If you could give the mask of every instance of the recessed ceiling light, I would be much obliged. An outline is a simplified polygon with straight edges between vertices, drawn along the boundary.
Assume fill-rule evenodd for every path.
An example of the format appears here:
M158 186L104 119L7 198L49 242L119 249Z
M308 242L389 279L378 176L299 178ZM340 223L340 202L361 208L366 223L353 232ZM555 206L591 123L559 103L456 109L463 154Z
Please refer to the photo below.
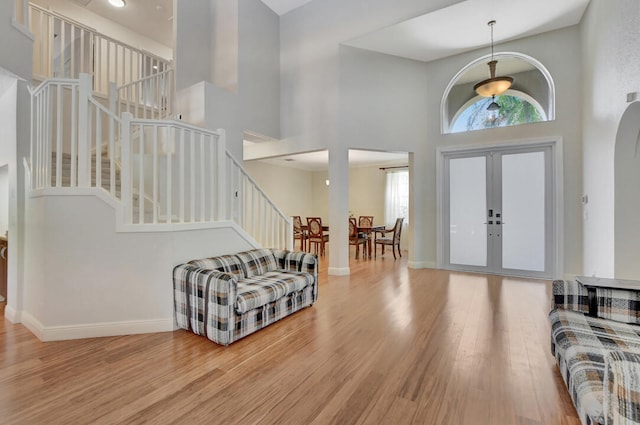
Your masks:
M125 0L109 0L109 2L112 6L120 8L124 7L126 5Z

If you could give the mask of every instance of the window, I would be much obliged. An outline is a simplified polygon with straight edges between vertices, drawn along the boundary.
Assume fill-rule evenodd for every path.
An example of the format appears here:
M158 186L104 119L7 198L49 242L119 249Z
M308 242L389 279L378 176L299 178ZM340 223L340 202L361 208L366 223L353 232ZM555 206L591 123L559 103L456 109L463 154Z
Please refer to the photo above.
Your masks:
M409 214L409 175L408 170L403 170L399 171L388 171L386 177L385 208L385 226L390 227L394 227L397 217L405 217L404 224L408 224Z
M488 112L487 108L493 99L478 96L474 89L475 83L487 77L487 62L491 56L479 57L461 69L453 76L444 92L441 103L441 130L442 134L465 132L484 129L555 120L555 85L549 72L542 63L532 57L516 52L504 52L495 54L498 65L497 75L508 75L515 80L509 90L496 97L496 101L500 106L499 110Z
M496 103L500 106L498 110L491 111L486 108L492 103L492 98L475 97L470 105L464 105L454 119L451 129L451 133L471 131L482 129L491 128L546 121L544 111L538 106L534 100L528 101L525 96L513 93L499 96L495 98Z

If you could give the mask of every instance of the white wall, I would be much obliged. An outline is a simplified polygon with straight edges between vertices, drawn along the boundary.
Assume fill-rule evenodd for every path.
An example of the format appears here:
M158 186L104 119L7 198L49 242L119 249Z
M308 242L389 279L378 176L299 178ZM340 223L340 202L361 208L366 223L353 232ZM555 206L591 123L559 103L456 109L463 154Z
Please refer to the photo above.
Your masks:
M614 236L615 248L614 277L628 279L640 279L640 262L638 258L640 243L640 186L636 183L640 182L640 158L638 154L638 146L640 142L640 102L632 102L622 117L616 138L614 160L615 203Z
M237 159L242 160L243 131L248 130L275 138L280 136L280 105L279 17L259 0L244 0L238 3L238 15L237 90L229 90L228 84L217 85L212 65L205 54L213 52L217 44L215 38L216 34L208 18L212 13L208 2L176 2L176 78L178 111L187 122L202 125L209 129L224 128L227 134L227 148Z
M413 212L409 230L413 244L410 250L410 264L417 267L436 266L436 166L435 149L440 146L480 144L557 136L564 137L565 201L565 273L579 273L582 269L582 237L580 196L582 188L580 106L581 79L580 36L578 26L507 43L497 46L498 51L518 51L538 59L548 68L557 85L556 121L521 126L450 135L440 135L440 101L450 79L467 64L487 53L485 49L428 63L424 63L341 46L340 42L366 32L380 22L389 22L411 8L415 12L419 7L409 1L367 4L348 2L337 5L335 1L310 3L282 17L281 22L282 109L281 116L284 142L278 144L276 153L323 149L361 148L414 153L413 181L414 187ZM334 175L344 179L348 170L334 170Z
M627 93L640 91L640 50L637 45L640 38L640 2L633 0L620 0L613 2L605 0L592 0L583 19L581 33L584 79L581 87L582 99L582 116L584 160L584 194L588 195L589 202L584 209L584 274L605 277L613 277L615 252L614 237L614 154L616 135L621 117L629 105L626 101Z
M417 210L414 223L423 218L426 228L417 230L414 236L418 242L422 239L426 241L424 256L416 260L431 262L436 253L435 191L435 146L475 145L532 139L541 139L558 136L563 138L564 156L564 274L574 275L582 271L582 227L580 223L581 211L580 198L582 187L581 100L581 82L582 70L580 58L580 34L578 25L540 35L502 44L495 47L499 51L515 51L522 52L540 61L550 72L556 86L556 120L547 122L454 134L440 135L440 101L446 85L454 74L485 51L467 53L427 64L426 71L429 76L427 94L426 124L428 129L426 142L416 147L414 172L416 181L422 182L423 186L418 190L423 193L416 195Z
M229 227L194 231L154 232L131 233L115 232L115 209L95 196L49 196L27 199L27 245L29 254L26 258L25 295L23 322L43 340L173 330L173 307L172 274L173 267L188 260L237 252L251 248L250 244Z
M312 174L311 172L294 168L277 166L258 161L244 161L244 168L285 215L290 216L297 215L301 216L303 220L314 213L313 204L314 194L312 188Z
M20 26L15 26L11 24L14 17L15 0L4 4L0 9L0 40L3 40L0 44L0 67L8 71L21 78L30 79L32 68L32 61L31 48L33 41L27 30L19 31Z
M8 230L9 226L9 181L8 164L4 165L0 165L0 236L4 236Z
M249 174L287 216L300 215L304 223L307 216L318 216L322 218L324 224L329 222L329 188L325 185L328 175L327 171L307 171L284 166L278 166L258 161L245 161L244 166ZM386 173L378 166L349 167L349 179L348 183L349 197L349 212L356 218L361 215L374 215L374 224L384 224L384 213ZM403 239L403 248L408 244L406 235ZM339 182L329 183L332 184L343 184Z

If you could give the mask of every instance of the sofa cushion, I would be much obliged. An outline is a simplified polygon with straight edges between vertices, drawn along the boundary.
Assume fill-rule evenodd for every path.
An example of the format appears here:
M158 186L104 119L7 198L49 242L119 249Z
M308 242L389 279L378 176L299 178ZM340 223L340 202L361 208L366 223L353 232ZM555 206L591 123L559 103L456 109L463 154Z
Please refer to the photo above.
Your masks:
M278 264L272 250L268 249L257 249L243 252L236 254L242 263L244 268L244 277L249 278L267 273L278 269Z
M640 291L598 287L596 290L598 305L597 315L602 318L622 322L636 324L640 324Z
M586 424L595 422L604 423L603 399L604 395L603 385L605 364L605 358L610 351L618 350L640 352L640 327L588 316L577 312L561 309L554 309L550 314L552 342L554 346L554 353L564 380L575 405L582 422Z
M264 274L243 279L238 282L238 292L236 306L236 311L241 314L275 301L291 293L301 290L314 282L314 276L308 273L277 270L264 273Z
M189 263L201 268L220 271L236 275L240 279L245 278L245 268L243 263L239 257L235 255L224 255L210 258L206 258L190 261Z
M613 351L608 354L605 359L605 371L604 382L608 387L608 391L605 391L604 410L607 417L611 419L610 423L624 425L630 425L640 423L640 382L637 381L640 376L640 354L620 351Z

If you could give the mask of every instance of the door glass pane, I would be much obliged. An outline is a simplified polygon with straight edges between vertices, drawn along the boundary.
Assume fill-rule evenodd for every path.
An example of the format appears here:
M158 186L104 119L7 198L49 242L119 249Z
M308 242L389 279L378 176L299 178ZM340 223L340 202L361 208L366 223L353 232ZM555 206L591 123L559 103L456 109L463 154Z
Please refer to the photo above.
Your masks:
M502 268L507 269L512 269L534 271L545 271L545 161L543 152L502 155L502 217L504 221L502 228Z
M449 189L450 247L450 264L479 266L487 267L487 228L484 223L486 218L486 158L482 157L449 159Z

